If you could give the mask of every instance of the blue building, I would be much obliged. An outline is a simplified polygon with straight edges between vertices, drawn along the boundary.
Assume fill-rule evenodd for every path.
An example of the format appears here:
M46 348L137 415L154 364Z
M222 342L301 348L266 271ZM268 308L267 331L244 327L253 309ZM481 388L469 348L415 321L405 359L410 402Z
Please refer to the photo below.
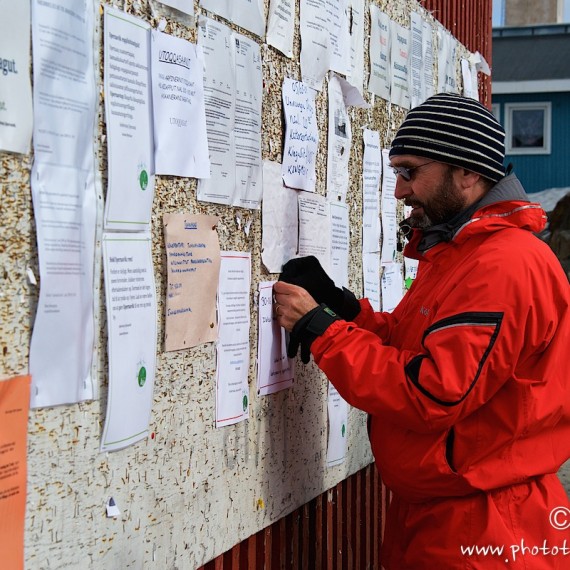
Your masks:
M570 23L532 26L495 28L493 32L492 64L492 99L493 111L506 130L506 165L510 162L525 188L530 193L552 188L570 188Z

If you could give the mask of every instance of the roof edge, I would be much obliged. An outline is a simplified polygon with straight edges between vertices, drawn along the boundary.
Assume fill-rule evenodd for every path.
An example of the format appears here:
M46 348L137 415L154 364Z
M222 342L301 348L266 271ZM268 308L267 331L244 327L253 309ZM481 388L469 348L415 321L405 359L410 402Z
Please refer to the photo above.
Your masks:
M570 92L570 78L566 79L537 80L525 81L492 81L492 94L534 93L563 92Z

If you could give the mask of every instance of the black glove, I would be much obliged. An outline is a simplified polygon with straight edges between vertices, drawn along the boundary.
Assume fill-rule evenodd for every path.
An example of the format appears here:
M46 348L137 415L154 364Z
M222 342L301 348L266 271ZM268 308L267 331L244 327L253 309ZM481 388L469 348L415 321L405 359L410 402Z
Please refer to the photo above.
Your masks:
M279 280L303 287L318 303L325 303L338 315L345 320L350 321L354 319L360 311L360 305L354 294L347 289L336 287L333 280L325 272L317 258L313 256L290 259L284 266Z
M296 322L289 336L289 341L287 349L288 358L294 358L301 346L301 361L306 364L310 361L310 349L311 345L316 338L324 333L329 326L335 321L340 319L330 308L322 304L307 313Z

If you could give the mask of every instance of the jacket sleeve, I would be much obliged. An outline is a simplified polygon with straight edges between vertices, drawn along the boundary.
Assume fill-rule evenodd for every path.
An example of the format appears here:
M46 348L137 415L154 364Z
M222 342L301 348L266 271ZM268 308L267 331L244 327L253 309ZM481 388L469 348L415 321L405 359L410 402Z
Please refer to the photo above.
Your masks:
M424 331L419 351L401 350L389 345L382 337L344 321L335 322L311 347L316 362L347 402L373 415L382 415L390 422L420 433L428 433L447 429L483 405L514 375L517 365L544 349L556 329L560 316L546 296L527 284L512 288L514 275L507 275L503 265L503 279L464 281L443 298L431 325Z
M446 429L487 401L512 373L511 365L499 358L490 358L492 352L508 352L508 343L501 335L502 313L495 311L487 314L478 313L476 323L469 313L457 314L434 324L425 334L422 353L400 350L383 343L375 334L343 321L334 322L326 332L313 343L312 350L316 362L348 403L373 415L382 415L391 422L421 433Z
M360 299L361 310L354 320L358 327L374 333L385 343L389 343L391 332L394 325L397 321L397 316L393 313L379 312L375 312L367 298Z

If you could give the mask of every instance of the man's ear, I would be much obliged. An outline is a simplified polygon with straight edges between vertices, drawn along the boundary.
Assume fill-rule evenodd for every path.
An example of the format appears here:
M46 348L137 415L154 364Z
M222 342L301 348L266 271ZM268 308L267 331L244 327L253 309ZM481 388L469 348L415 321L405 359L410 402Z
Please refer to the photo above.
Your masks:
M466 189L474 187L482 179L481 175L469 170L462 168L457 168L455 171L456 182L461 188Z

